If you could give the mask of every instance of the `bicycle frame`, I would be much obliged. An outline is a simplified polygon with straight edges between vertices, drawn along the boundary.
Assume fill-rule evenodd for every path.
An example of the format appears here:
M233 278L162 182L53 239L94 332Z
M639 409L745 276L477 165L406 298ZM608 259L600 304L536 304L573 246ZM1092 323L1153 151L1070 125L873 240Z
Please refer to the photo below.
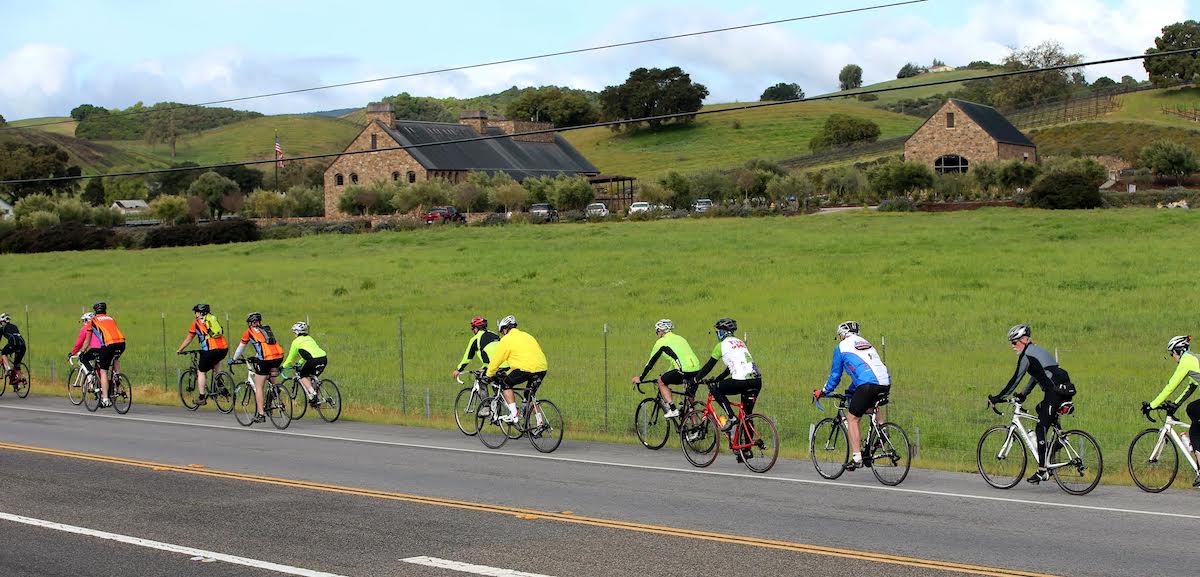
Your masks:
M1165 418L1156 443L1151 455L1151 461L1157 461L1165 447L1166 440L1170 439L1184 456L1189 465L1200 475L1200 467L1195 458L1194 451L1187 448L1182 439L1179 432L1174 428L1188 426L1188 423L1180 421L1169 415L1168 414Z
M678 390L671 388L668 384L668 388L673 396L679 396L684 400L677 404L681 407L679 416L667 420L674 425L677 431L679 427L679 423L688 409L695 401L694 394L690 396L686 394L686 390ZM657 385L657 380L645 380L638 383L636 387L639 394L645 394L641 385L648 384L655 385L655 400L660 408L664 407L665 399L662 394L661 390Z
M1005 442L997 456L998 459L1006 459L1012 447L1013 438L1017 436L1014 432L1019 432L1021 443L1034 457L1036 463L1041 461L1038 456L1036 445L1030 441L1028 437L1030 430L1025 428L1022 422L1024 420L1033 421L1036 427L1038 416L1025 411L1020 403L1014 399L1010 401L1014 408L1012 419L1008 429L1008 435ZM1069 465L1078 454L1075 448L1071 446L1069 442L1061 439L1061 427L1057 424L1050 426L1051 435L1048 440L1058 440L1063 445L1068 460L1060 463L1045 463L1045 469L1051 470L1060 468ZM1049 461L1049 453L1044 460Z
M743 404L730 401L731 406L736 407L737 411L738 426L736 426L732 432L727 433L730 443L730 449L735 451L754 447L753 442L748 442L744 444L739 443L739 439L746 426L746 416L743 410ZM710 391L703 414L707 418L712 418L718 422L716 413L713 409L713 405L715 398Z
M469 413L474 413L478 407L473 407L476 397L481 401L490 396L497 396L499 391L499 386L493 381L488 380L485 387L483 377L484 369L469 372L474 376L472 388L474 393L471 397L465 410ZM460 377L456 377L456 381L461 385L467 384Z
M877 439L884 438L879 426L877 406L869 410L870 417L869 421L870 425L866 437L861 439L863 447L869 447ZM835 420L843 427L846 432L848 438L849 430L849 421L847 415L847 404L849 401L846 396L840 394L836 396L832 395L826 395L838 399L838 410ZM814 402L819 409L824 411L818 400ZM811 437L808 442L812 443Z

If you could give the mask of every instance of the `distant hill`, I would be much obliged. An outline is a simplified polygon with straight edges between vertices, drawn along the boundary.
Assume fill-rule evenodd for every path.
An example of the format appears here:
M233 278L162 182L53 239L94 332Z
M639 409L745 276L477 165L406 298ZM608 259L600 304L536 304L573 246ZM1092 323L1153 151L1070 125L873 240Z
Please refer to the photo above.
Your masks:
M338 118L360 109L354 108L343 108L341 109L337 109L296 114L299 116L321 116L334 118Z
M109 171L115 168L149 169L164 167L168 164L156 156L134 151L124 150L110 144L88 141L54 131L39 129L20 129L16 130L0 130L0 142L13 141L36 145L53 144L65 149L70 159L70 164L79 166L86 175ZM35 123L32 121L46 119L28 119L26 123ZM53 128L49 126L40 128Z
M177 145L176 162L190 161L202 164L208 164L273 158L276 131L287 157L342 151L361 130L359 126L341 119L310 115L288 115L256 118L205 131L182 139ZM143 141L111 141L105 143L129 153L154 157L170 163L170 148L167 144L150 145Z
M509 104L519 98L523 93L540 88L545 88L549 86L519 88L515 86L497 93L462 99L451 97L433 99L445 106L450 113L450 118L458 118L461 112L472 110L483 110L491 116L502 115ZM366 124L365 108L353 110L339 117L362 126ZM599 93L591 91L566 87L558 87L563 90L582 94L598 106Z
M946 84L877 93L878 100L872 101L859 101L854 98L847 99L861 105L874 107L904 99L921 98L954 91L963 88L963 83L976 77L996 72L991 70L970 70L964 69L935 73L926 73L913 77L892 80L864 86L851 92L903 87L934 82L948 82Z
M36 130L52 132L68 136L74 136L76 127L78 123L69 117L43 117L39 118L32 118L13 121L8 122L8 126L15 127L29 127Z

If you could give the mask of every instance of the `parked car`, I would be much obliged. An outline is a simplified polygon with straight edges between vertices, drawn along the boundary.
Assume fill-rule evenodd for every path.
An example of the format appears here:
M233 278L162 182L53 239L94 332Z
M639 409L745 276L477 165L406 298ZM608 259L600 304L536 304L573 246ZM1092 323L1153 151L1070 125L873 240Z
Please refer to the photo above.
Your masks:
M647 212L651 210L651 206L649 202L635 202L630 205L628 210L629 214L631 214L643 212Z
M702 213L706 212L713 206L713 202L709 199L706 198L702 198L695 201L692 206L692 210L695 212Z
M431 209L424 215L424 219L427 224L455 222L466 222L465 216L452 206L439 206Z
M531 216L539 216L548 221L557 221L559 217L558 211L549 203L537 203L530 206L529 212Z
M585 209L585 216L589 218L603 218L609 216L609 209L602 203L591 203Z
M663 204L652 205L651 210L658 211L668 212L674 209L672 206Z

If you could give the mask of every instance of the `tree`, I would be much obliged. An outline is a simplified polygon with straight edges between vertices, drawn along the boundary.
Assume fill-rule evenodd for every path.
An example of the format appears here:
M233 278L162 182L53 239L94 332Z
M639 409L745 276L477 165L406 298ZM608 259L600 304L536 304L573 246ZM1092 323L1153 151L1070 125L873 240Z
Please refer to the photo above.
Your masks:
M923 73L927 72L927 69L916 64L910 62L901 67L897 74L896 78L899 79L915 77Z
M246 193L259 188L263 188L264 178L264 174L262 171L242 165L224 167L213 169L219 174L235 182L241 192Z
M688 74L678 67L671 67L666 69L650 68L639 68L632 71L622 85L606 87L600 94L602 113L604 120L619 120L685 113L698 111L709 92L705 86L693 82ZM693 114L673 118L674 123L685 124L695 120ZM638 123L624 122L613 126L613 130L619 130L623 127L636 128ZM648 121L652 130L660 127L665 121L658 119Z
M822 128L810 141L809 146L814 151L847 146L855 144L876 141L881 133L879 126L872 121L838 113L829 116Z
M105 199L105 187L101 178L91 178L88 182L83 191L81 198L84 201L93 206L103 206Z
M218 219L224 212L231 212L241 208L240 199L243 195L236 182L213 171L209 171L203 174L194 182L190 185L188 191L189 195L196 196L204 200L211 214ZM240 200L231 200L236 197Z
M1141 164L1160 176L1169 177L1175 177L1177 184L1181 184L1184 178L1200 170L1200 163L1194 150L1184 144L1165 140L1159 140L1142 149L1140 156Z
M187 200L182 197L173 195L161 195L149 204L149 214L164 224L183 224L193 221L188 208Z
M1137 86L1140 83L1130 75L1125 75L1121 77L1120 83L1122 86L1129 87Z
M1169 56L1143 59L1143 64L1152 82L1157 85L1164 85L1176 82L1194 82L1200 75L1200 55L1194 52ZM1162 35L1155 38L1153 47L1146 50L1147 55L1177 50L1195 48L1200 42L1200 23L1194 19L1168 25L1162 29Z
M514 209L519 210L523 207L529 195L528 191L520 185L515 183L501 185L491 191L491 201L497 205L503 206L506 212L512 212Z
M904 196L918 190L933 189L935 180L934 173L926 164L914 162L891 162L872 168L867 174L867 179L871 189L878 198L888 198L899 195Z
M324 215L324 196L322 188L313 186L294 185L287 189L285 196L287 203L287 215L297 217L312 217Z
M186 194L189 186L200 176L200 172L195 170L182 170L178 171L159 173L150 177L156 183L158 194L167 194L182 195ZM178 163L172 163L170 168L182 168L199 167L198 163L189 161Z
M474 182L465 180L456 184L453 189L451 195L457 207L465 211L470 211L479 210L479 205L481 200L486 200L487 194L486 189Z
M1109 89L1118 86L1117 82L1109 77L1103 76L1096 79L1091 85L1092 89L1099 90Z
M934 58L930 66L930 68L934 68L943 66L947 66L945 62L937 58Z
M70 111L69 116L77 122L81 122L96 113L103 114L109 113L106 109L89 104L81 104Z
M585 178L576 176L569 177L563 176L555 179L554 194L554 200L560 210L583 210L595 197L595 191Z
M532 203L540 203L551 202L553 198L555 182L553 177L545 175L534 178L526 178L521 184L528 192L528 201ZM504 185L509 184L509 182L500 182L490 181L488 187L493 190Z
M658 183L659 187L668 195L664 198L652 201L661 205L666 200L678 207L685 207L691 204L693 200L691 181L686 177L676 171L670 171L666 175L659 178ZM643 198L643 200L651 201L649 199Z
M29 144L21 142L10 141L0 144L0 180L18 180L76 176L81 174L79 167L69 164L70 160L66 150L52 144ZM66 180L13 185L0 185L0 192L7 195L14 201L30 194L72 192L76 190L76 181Z
M764 90L760 97L760 101L778 101L799 100L805 98L805 93L797 83L786 83L780 82Z
M1032 74L1017 75L994 79L995 89L992 102L998 107L1009 110L1037 105L1049 100L1064 96L1070 92L1072 71L1077 73L1077 69L1066 68L1057 70ZM1003 67L1004 71L1018 71L1077 64L1083 60L1080 54L1067 54L1057 41L1047 41L1038 45L1014 51L1004 59Z
M396 118L421 121L436 122L455 122L458 118L437 98L412 96L405 91L397 95L383 98L383 102L391 104Z
M863 71L861 67L855 64L846 64L839 74L839 81L840 89L844 91L862 87L862 75Z
M1103 203L1103 199L1096 183L1087 175L1074 171L1051 172L1035 183L1030 191L1029 201L1031 205L1038 208L1057 209L1078 209L1099 208Z
M175 121L174 109L151 114L146 126L144 137L147 144L153 145L161 143L165 143L170 145L172 159L176 158L176 147L178 139L181 135L182 131Z
M642 201L649 202L652 206L655 205L665 204L671 202L674 197L674 192L668 189L660 183L648 182L644 182L638 186L637 198Z
M1027 188L1034 182L1040 172L1039 166L1035 164L1014 159L1001 164L998 170L997 179L1001 186L1010 191L1020 188Z
M3 115L1 113L0 115L0 127L6 126L7 122Z
M595 106L582 93L564 90L554 86L548 86L525 91L505 107L505 114L511 119L516 119L549 122L557 127L574 126L595 122L599 115Z

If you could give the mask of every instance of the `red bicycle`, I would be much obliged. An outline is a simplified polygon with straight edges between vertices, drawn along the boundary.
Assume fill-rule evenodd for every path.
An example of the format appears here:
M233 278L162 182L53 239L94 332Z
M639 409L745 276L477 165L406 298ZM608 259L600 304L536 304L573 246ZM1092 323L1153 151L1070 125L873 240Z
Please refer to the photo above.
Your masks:
M737 410L738 423L731 433L722 433L721 429L724 416L719 419L714 409L714 398L711 388L715 381L707 380L703 384L709 385L710 390L707 401L702 408L694 408L685 415L679 428L684 455L690 463L697 467L707 467L715 461L721 442L721 437L725 436L731 450L752 472L764 473L771 469L777 460L779 449L777 429L772 419L757 413L745 415L742 403L731 403Z

